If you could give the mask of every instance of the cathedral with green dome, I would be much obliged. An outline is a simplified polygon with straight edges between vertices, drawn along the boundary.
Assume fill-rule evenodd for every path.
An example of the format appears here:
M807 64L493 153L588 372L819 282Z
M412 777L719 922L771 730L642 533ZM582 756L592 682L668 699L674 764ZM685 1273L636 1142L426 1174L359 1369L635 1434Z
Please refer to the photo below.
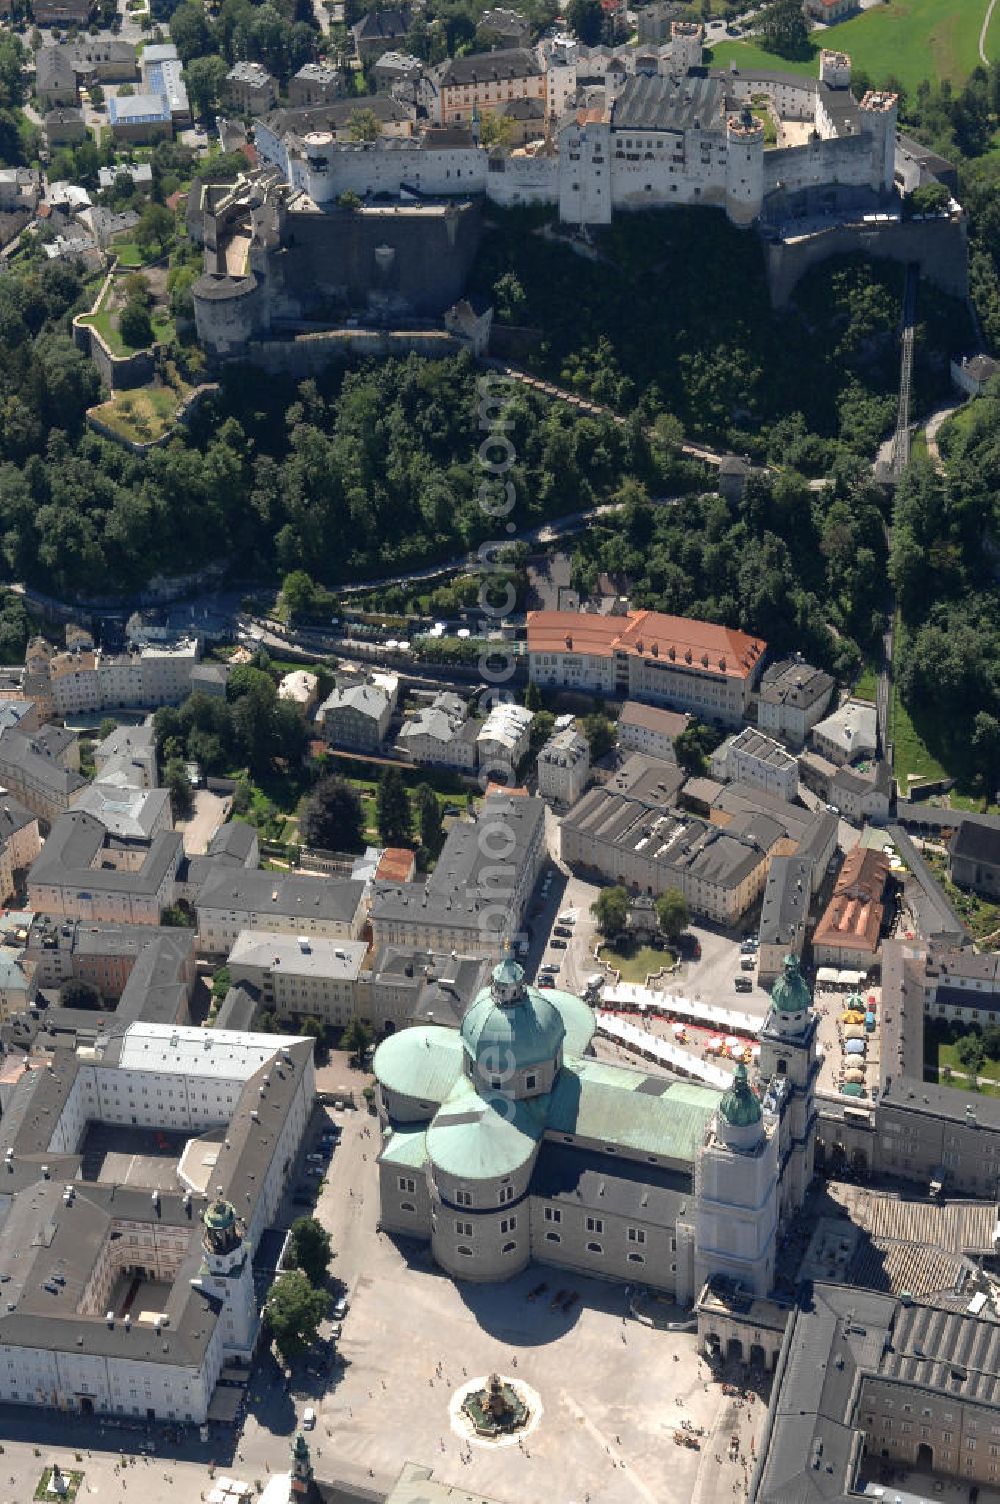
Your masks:
M380 1125L380 1228L428 1242L437 1264L456 1278L490 1283L515 1276L533 1260L571 1271L647 1285L692 1304L709 1278L721 1274L764 1296L772 1285L779 1220L791 1202L782 1185L786 1164L798 1165L792 1129L797 1081L809 1079L808 1058L815 1046L810 994L792 957L777 982L761 1038L768 1069L754 1083L740 1064L727 1092L596 1057L592 1044L596 1027L592 1008L568 992L531 986L516 959L507 956L466 1010L459 1029L419 1025L384 1038L374 1057ZM780 1060L766 1042L770 1030L785 1043Z

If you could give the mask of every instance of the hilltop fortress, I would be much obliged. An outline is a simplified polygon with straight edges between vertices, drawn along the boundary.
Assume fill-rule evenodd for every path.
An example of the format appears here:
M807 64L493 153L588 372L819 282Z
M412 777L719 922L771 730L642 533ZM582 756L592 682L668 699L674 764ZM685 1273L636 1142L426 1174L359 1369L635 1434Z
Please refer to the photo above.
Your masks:
M782 303L809 263L852 249L920 264L922 272L954 295L966 295L965 223L957 204L931 222L903 223L900 196L944 169L897 136L897 95L869 90L859 101L851 91L851 61L843 52L823 51L818 80L780 72L703 69L700 27L675 22L671 42L657 49L586 49L565 38L448 63L393 105L375 141L352 140L342 102L328 108L279 110L256 124L255 139L262 168L230 189L202 188L189 205L189 226L206 247L206 271L193 290L199 336L217 356L243 353L248 342L354 315L383 330L438 319L462 292L477 247L480 203L557 206L561 222L579 229L609 224L616 212L683 205L716 206L739 228L757 227L765 243L773 298ZM496 116L519 122L526 139L520 147L482 145L483 121Z

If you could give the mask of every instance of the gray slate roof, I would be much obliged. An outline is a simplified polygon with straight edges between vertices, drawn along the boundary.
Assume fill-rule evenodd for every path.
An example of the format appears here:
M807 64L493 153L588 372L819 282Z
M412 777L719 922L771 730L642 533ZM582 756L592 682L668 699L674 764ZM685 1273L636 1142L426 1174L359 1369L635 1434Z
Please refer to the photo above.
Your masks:
M616 130L687 130L698 127L704 130L723 130L725 123L725 88L717 79L693 74L683 79L648 75L636 75L627 80L612 108L612 128Z

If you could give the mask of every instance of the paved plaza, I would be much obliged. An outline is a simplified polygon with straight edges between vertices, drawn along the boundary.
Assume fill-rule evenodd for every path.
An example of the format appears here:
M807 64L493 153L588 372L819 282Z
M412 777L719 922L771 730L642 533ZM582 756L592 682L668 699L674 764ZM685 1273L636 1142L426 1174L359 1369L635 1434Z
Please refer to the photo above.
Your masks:
M377 1230L377 1120L363 1111L329 1111L343 1131L320 1195L318 1214L331 1231L336 1256L330 1272L351 1298L337 1362L329 1376L304 1373L289 1388L269 1353L260 1357L249 1386L246 1422L240 1436L214 1425L206 1443L189 1427L180 1441L167 1439L162 1427L114 1428L99 1418L87 1420L17 1406L1 1409L0 1504L18 1504L31 1497L43 1467L50 1461L85 1471L80 1497L111 1504L199 1501L211 1488L210 1458L218 1472L264 1484L269 1473L287 1469L288 1445L310 1404L319 1415L310 1439L317 1475L389 1488L406 1460L427 1463L441 1479L509 1504L531 1497L567 1504L679 1501L707 1504L742 1496L766 1409L763 1397L727 1395L697 1353L694 1333L652 1328L629 1316L624 1287L536 1267L505 1286L459 1286L435 1270L424 1248L402 1248ZM448 1410L461 1385L497 1370L537 1394L538 1418L521 1446L469 1443ZM689 1426L703 1432L698 1450L674 1442ZM559 1291L579 1296L569 1313L550 1307ZM730 1461L732 1436L740 1437L740 1456ZM664 1324L686 1313L663 1310Z

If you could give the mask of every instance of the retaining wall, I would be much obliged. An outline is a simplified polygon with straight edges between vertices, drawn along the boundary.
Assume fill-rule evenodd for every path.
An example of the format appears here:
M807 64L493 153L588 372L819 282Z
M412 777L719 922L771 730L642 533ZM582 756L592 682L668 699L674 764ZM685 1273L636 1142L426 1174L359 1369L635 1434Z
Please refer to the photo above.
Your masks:
M967 225L964 217L929 221L913 221L879 225L840 225L795 241L765 242L764 251L770 294L775 308L787 304L799 280L809 269L833 257L861 253L875 259L889 259L903 264L918 263L921 276L944 292L962 300L968 297Z

